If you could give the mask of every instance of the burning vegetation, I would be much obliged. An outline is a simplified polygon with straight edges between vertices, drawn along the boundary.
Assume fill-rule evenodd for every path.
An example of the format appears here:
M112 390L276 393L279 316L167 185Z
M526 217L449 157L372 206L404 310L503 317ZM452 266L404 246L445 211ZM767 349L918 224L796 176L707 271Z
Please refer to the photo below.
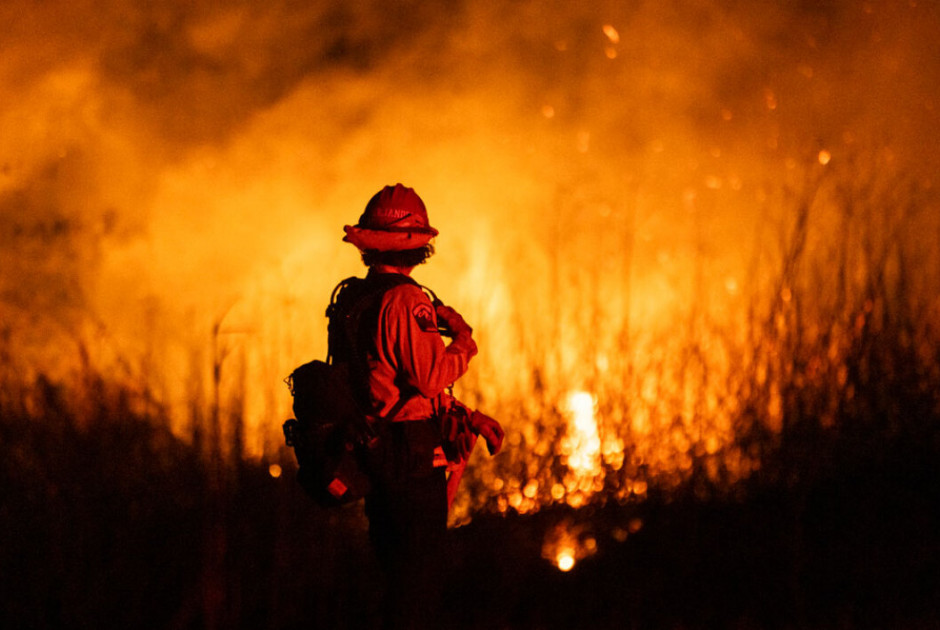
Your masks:
M21 494L17 507L52 511L62 493L83 491L44 469L57 458L38 437L96 436L101 461L123 446L104 437L111 428L128 437L170 490L166 511L198 505L195 522L216 545L196 545L199 603L170 601L184 626L201 605L208 628L227 566L225 501L292 483L294 463L279 431L292 402L282 380L295 365L326 354L325 304L336 281L363 271L341 234L377 186L402 181L421 193L438 228L437 255L414 275L459 309L474 328L481 351L455 394L501 421L508 433L503 455L474 460L452 512L453 523L551 513L535 554L567 574L651 529L641 506L687 501L748 501L768 487L801 488L881 457L886 447L936 454L940 414L940 198L937 187L938 9L930 2L737 3L708 0L622 3L459 2L445 9L421 2L224 3L216 9L169 1L138 7L126 2L12 2L0 6L0 86L9 97L0 104L0 422L3 483ZM61 570L86 561L64 553L66 530L50 524ZM119 489L132 504L142 490L133 477ZM590 523L600 509L617 514L616 523ZM270 527L298 525L277 508ZM0 523L13 532L11 511L0 501Z

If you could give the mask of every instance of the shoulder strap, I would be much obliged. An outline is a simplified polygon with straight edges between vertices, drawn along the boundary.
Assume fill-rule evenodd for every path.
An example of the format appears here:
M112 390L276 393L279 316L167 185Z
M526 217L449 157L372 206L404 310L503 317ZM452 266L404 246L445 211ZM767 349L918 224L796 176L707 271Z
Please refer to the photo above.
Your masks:
M366 278L350 277L339 283L334 289L326 313L329 320L328 363L345 360L349 363L351 382L356 401L366 416L369 408L367 351L363 346L362 330L363 318L367 311L378 308L385 293L394 287L404 284L420 285L409 277L399 274L370 274ZM386 416L390 418L397 414L411 396L401 396ZM344 348L339 348L339 344L344 344Z

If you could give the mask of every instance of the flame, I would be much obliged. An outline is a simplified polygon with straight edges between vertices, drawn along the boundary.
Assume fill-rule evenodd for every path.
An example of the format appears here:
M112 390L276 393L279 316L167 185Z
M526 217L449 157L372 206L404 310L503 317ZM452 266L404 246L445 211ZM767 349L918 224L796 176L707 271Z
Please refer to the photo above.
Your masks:
M575 391L568 395L567 406L569 413L569 437L563 440L561 447L563 453L567 454L567 465L576 475L583 476L589 473L596 473L600 467L600 455L601 445L594 413L596 402L594 396L587 392L581 391Z

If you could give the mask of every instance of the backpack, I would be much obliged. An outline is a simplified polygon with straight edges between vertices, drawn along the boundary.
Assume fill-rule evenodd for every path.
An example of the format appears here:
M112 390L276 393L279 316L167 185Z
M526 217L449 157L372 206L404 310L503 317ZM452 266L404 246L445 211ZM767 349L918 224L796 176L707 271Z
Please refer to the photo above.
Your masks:
M322 506L329 507L350 503L366 496L371 490L371 481L362 461L364 450L376 447L378 437L370 417L367 356L378 322L378 311L384 294L393 287L406 283L418 284L406 276L395 274L374 274L364 279L355 277L344 280L333 290L326 314L329 319L327 361L313 360L298 367L285 379L292 396L294 417L283 424L286 445L294 450L298 465L297 479L303 489ZM386 417L394 416L409 398L403 395Z

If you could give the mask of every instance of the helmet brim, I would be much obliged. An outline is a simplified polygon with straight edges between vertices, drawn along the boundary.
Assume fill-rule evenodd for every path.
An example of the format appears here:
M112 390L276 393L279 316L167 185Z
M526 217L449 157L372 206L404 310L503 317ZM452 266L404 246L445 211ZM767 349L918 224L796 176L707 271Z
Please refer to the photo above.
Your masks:
M374 230L347 225L343 227L346 234L343 240L352 244L362 251L370 250L381 251L400 251L419 248L425 246L438 234L438 230L429 227L418 231L400 231Z

